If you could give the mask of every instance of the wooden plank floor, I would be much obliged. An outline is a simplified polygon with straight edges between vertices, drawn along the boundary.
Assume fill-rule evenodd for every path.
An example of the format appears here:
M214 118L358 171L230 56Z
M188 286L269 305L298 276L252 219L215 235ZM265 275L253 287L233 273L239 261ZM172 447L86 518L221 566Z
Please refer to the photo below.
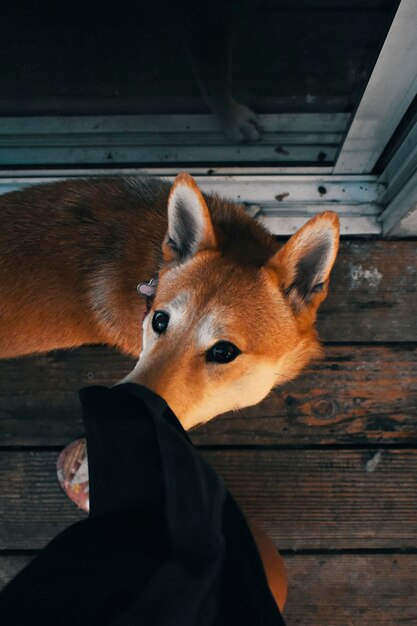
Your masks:
M285 556L290 584L286 615L288 626L417 625L417 241L344 241L331 286L331 293L318 322L326 342L324 358L287 387L275 390L262 404L233 415L227 414L192 432L193 440L225 479L248 516L264 528ZM111 384L127 373L133 362L104 347L86 347L80 350L0 362L0 586L6 583L55 534L83 516L65 497L56 483L55 464L61 446L83 434L76 389L88 384Z

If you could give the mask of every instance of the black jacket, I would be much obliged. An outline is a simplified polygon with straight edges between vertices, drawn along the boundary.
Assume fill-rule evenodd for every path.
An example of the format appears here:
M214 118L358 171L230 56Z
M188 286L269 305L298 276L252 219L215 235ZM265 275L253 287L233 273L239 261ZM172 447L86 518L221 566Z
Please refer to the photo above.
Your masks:
M0 622L6 626L22 626L29 623L45 626L131 626L279 626L285 624L268 588L258 551L244 517L220 478L193 447L181 425L163 400L148 389L132 384L124 384L112 388L90 387L81 391L89 461L90 491L90 517L68 528L50 543L0 594Z

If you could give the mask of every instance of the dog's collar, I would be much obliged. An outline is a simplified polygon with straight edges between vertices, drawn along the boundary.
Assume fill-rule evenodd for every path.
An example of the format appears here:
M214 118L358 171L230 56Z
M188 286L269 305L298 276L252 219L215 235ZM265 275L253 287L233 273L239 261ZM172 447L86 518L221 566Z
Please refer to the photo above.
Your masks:
M153 278L147 281L140 282L137 286L137 290L138 294L146 298L146 309L143 320L147 316L152 306L153 300L154 300L158 284L158 278Z

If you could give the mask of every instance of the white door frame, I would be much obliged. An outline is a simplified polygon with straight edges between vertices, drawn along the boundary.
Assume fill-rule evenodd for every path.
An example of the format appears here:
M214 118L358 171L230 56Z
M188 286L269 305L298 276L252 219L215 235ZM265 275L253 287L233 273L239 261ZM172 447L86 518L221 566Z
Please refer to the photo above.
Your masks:
M333 170L337 174L370 174L387 144L417 93L417 0L402 0L399 6L372 73L351 124Z

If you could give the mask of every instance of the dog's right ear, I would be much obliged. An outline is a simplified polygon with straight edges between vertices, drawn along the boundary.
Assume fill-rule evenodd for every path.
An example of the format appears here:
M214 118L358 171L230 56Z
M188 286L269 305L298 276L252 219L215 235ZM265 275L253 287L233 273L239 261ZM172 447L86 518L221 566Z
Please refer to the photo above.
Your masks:
M188 173L180 173L176 178L171 189L168 201L168 229L162 247L163 255L166 262L174 261L183 262L203 250L215 249L217 245L213 224L209 210L201 192L193 178Z
M318 307L327 295L329 276L335 261L339 245L340 228L337 213L326 211L312 218L272 257L269 264L277 273L281 290L297 314L308 312L314 315Z

